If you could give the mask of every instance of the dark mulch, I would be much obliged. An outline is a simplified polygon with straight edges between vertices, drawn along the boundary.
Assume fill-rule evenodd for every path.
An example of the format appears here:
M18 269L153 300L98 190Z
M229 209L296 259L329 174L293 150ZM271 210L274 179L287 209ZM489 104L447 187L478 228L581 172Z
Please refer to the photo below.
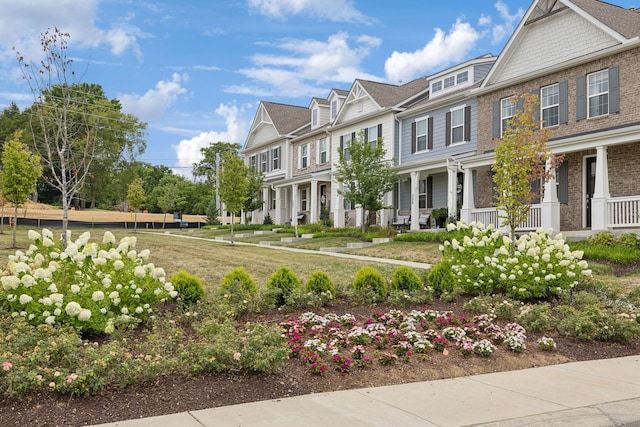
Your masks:
M434 352L389 366L374 365L369 368L344 374L329 370L324 376L312 375L298 359L291 359L276 373L267 375L246 373L212 374L191 378L175 375L162 376L154 381L122 389L111 389L98 396L84 397L71 397L43 391L19 399L0 398L0 426L81 426L223 406L255 401L276 399L312 393L431 380L526 368L577 361L617 357L640 354L640 339L628 344L588 342L552 335L559 347L555 352L541 352L534 344L539 335L528 334L529 346L525 352L517 354L501 349L489 358L464 357L452 350L447 356ZM338 313L348 311L358 317L368 317L375 310L367 307L334 307L330 311ZM438 302L429 307L438 310L452 310L457 314L463 314L461 303L451 304ZM251 320L280 321L285 317L263 317Z

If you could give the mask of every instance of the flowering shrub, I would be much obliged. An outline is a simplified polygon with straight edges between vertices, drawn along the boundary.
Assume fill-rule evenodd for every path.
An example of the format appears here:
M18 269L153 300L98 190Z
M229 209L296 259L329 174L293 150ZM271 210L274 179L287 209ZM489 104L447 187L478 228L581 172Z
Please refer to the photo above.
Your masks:
M341 316L334 314L319 315L312 312L308 312L281 324L292 355L305 362L310 372L320 374L326 372L326 366L332 365L340 372L349 372L356 368L363 368L375 362L384 365L392 364L399 360L407 362L417 354L423 354L433 349L446 353L447 348L456 348L464 355L478 355L486 358L498 349L491 341L501 342L509 337L514 341L521 340L518 351L524 350L525 331L523 327L515 323L501 327L493 322L495 318L484 313L473 317L457 316L450 311L414 310L408 313L395 309L382 313L376 313L361 324L357 324L354 317L348 314Z
M560 234L552 238L549 231L540 230L522 235L514 242L507 236L503 236L501 230L494 230L492 224L488 227L476 222L469 224L462 221L448 224L447 228L452 237L439 247L443 251L444 262L449 263L453 277L453 286L472 294L489 294L499 292L504 293L515 299L544 298L559 294L561 290L575 286L582 278L592 276L587 264L583 259L581 251L571 251Z
M104 234L102 243L89 242L90 234L86 232L73 242L69 231L67 248L62 251L62 241L55 242L51 231L44 228L41 234L32 230L27 234L33 243L26 252L18 251L8 259L7 269L1 272L0 305L4 306L14 317L23 317L33 325L44 324L55 325L64 324L72 326L78 330L96 333L112 333L117 325L134 324L145 319L152 313L155 306L165 301L176 298L178 294L171 283L165 281L165 273L163 269L146 262L149 256L149 250L135 251L136 237L124 237L117 245L114 235L108 231Z
M550 351L555 350L557 346L553 338L548 338L550 337L543 336L537 340L537 343L541 351Z

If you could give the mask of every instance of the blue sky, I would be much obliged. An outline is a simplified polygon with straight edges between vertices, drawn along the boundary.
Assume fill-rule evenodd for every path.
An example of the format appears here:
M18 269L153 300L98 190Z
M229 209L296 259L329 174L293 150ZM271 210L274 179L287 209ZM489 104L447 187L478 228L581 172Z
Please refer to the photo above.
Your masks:
M527 0L459 0L451 3L422 0L383 1L363 0L185 0L181 1L159 0L0 0L0 108L4 109L13 100L23 109L34 101L22 80L12 46L34 60L38 61L40 33L56 26L70 35L68 56L75 59L74 68L84 76L82 81L101 85L109 98L119 98L125 111L148 123L147 149L141 160L154 164L163 164L187 175L192 164L200 159L200 148L218 141L243 143L260 100L307 106L313 96L326 97L332 88L349 89L355 78L397 83L432 74L459 62L487 53L499 54L531 2ZM639 0L610 0L615 4L628 8Z

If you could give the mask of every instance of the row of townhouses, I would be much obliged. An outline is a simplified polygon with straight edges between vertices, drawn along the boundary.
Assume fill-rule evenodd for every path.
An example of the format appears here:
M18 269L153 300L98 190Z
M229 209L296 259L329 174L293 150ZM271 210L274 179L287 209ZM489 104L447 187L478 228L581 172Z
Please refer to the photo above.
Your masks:
M356 206L350 206L341 196L335 168L340 154L361 131L372 142L380 138L400 177L394 191L385 196L388 208L369 216L378 224L390 225L402 218L411 218L409 228L415 230L425 226L423 219L436 208L448 208L448 215L498 225L499 217L493 204L492 165L496 140L501 137L506 122L522 104L512 96L530 92L540 97L539 116L552 133L548 148L565 159L545 188L544 197L532 206L528 220L520 229L552 228L557 231L640 227L640 80L634 75L640 64L640 11L631 10L597 0L534 0L499 56L483 55L432 75L399 85L357 79L348 91L333 89L326 98L313 98L307 108L261 101L243 149L246 162L264 174L263 208L252 213L252 223L262 223L268 214L275 224L307 222L314 223L328 216L336 227L356 226L361 217Z

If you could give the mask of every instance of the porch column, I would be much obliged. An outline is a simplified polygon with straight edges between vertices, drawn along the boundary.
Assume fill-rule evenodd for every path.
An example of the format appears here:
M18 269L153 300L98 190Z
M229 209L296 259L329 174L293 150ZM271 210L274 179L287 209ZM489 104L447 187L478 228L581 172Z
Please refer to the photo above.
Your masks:
M419 222L419 218L420 214L419 209L419 172L410 172L410 211L411 219L410 230L420 230Z
M380 212L380 226L384 227L389 226L393 217L392 211L388 207L392 205L392 201L393 193L391 192L383 195L383 203L384 207Z
M343 184L339 182L333 181L331 187L331 197L333 209L333 217L334 227L339 228L345 228L345 218L344 203L343 196L337 190L342 190Z
M264 222L264 219L270 211L270 194L269 187L263 187L262 191L263 195L262 197L263 201L262 212L262 222ZM254 216L252 216L252 223L256 223L257 219L254 214Z
M282 192L280 187L276 187L275 190L275 198L276 200L274 224L283 225L282 216L282 203L281 196Z
M457 212L457 166L455 163L451 163L447 162L448 181L447 182L447 210L448 208L447 219L452 216L456 216Z
M356 227L361 227L362 225L362 217L363 207L361 206L357 206L354 212L355 212L355 217Z
M291 210L291 225L295 227L296 226L298 225L298 207L299 209L298 203L299 205L298 198L298 184L293 184L292 187L292 192L291 199L292 203Z
M474 169L465 169L464 173L463 192L463 203L461 209L461 219L468 223L472 222L473 215L473 211L475 208L474 200L473 173Z
M309 223L317 223L319 215L318 190L318 180L312 180L311 182L310 199L311 197L310 204L310 216Z
M607 202L610 196L609 190L608 171L607 150L607 146L598 146L596 158L596 171L594 193L591 203L591 217L592 230L597 231L606 230L608 222L607 207Z
M541 225L543 229L552 229L554 234L557 234L560 230L560 204L558 200L555 173L554 173L553 177L549 179L545 182L543 199L541 205ZM551 161L547 159L546 166L547 170L550 168Z

